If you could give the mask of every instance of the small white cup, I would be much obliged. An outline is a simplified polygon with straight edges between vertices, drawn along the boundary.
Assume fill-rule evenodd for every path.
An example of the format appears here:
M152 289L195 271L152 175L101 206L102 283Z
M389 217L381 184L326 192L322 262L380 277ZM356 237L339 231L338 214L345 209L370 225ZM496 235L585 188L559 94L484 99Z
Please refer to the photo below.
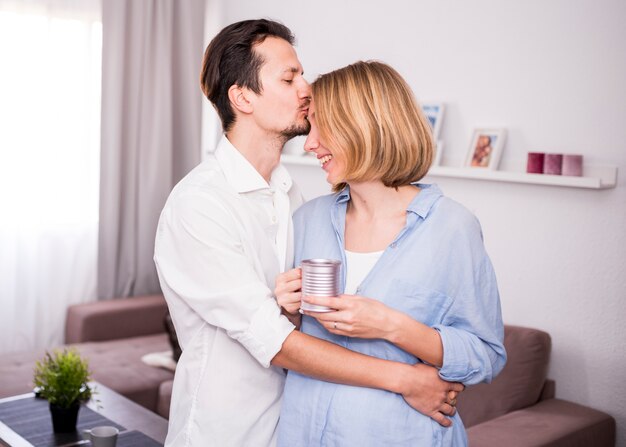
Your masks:
M93 428L89 430L84 430L83 432L91 442L94 447L115 447L119 431L117 428L110 426L99 426Z

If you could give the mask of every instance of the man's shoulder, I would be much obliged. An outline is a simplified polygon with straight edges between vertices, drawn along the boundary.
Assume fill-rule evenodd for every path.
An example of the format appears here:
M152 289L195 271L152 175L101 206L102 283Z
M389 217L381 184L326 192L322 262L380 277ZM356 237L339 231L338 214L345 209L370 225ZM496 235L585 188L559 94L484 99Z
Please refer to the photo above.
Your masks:
M190 206L193 208L206 206L210 202L215 204L232 202L235 194L226 179L223 172L214 157L209 157L194 168L178 182L172 190L163 209L175 208L180 211Z
M183 177L176 185L173 189L170 198L176 196L191 194L205 194L213 192L222 192L228 189L228 183L221 168L215 158L211 156L199 164Z

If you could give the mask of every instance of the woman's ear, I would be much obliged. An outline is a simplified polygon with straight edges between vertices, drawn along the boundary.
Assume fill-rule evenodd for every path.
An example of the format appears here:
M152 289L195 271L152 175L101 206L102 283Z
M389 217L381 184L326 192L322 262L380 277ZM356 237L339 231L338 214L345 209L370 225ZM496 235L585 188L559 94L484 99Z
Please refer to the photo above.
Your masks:
M229 87L228 94L230 102L234 108L242 113L247 114L252 113L252 105L248 98L249 91L247 88L236 85Z

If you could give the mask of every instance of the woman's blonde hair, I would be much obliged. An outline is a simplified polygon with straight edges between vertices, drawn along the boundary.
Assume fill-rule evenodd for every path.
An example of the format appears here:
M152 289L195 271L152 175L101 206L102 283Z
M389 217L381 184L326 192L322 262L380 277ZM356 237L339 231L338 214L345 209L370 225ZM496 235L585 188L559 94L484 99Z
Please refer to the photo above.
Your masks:
M312 85L313 98L316 110L316 119L321 137L331 150L345 162L346 171L343 182L332 186L334 191L339 191L345 187L347 182L379 180L387 187L399 187L420 180L427 172L431 164L434 150L430 125L419 107L409 86L395 70L386 64L375 61L360 61L353 64L320 76Z

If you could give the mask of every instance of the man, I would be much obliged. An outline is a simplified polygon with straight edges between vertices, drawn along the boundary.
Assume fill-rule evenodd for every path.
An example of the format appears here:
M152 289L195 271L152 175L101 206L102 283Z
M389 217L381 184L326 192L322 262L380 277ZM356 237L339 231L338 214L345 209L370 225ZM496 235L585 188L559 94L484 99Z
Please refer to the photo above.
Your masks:
M307 117L310 91L295 51L291 32L281 24L265 20L250 20L229 25L215 37L206 50L201 77L202 90L219 112L225 134L212 156L189 173L173 190L161 215L156 237L155 260L160 280L183 350L176 370L166 446L274 446L285 372L283 368L295 370L325 380L384 389L401 394L415 408L446 426L450 423L443 414L454 414L455 397L463 385L441 382L435 369L424 365L412 366L364 356L300 333L280 311L272 292L276 275L291 266L292 250L291 214L301 203L301 196L285 169L279 163L284 142L309 131Z

